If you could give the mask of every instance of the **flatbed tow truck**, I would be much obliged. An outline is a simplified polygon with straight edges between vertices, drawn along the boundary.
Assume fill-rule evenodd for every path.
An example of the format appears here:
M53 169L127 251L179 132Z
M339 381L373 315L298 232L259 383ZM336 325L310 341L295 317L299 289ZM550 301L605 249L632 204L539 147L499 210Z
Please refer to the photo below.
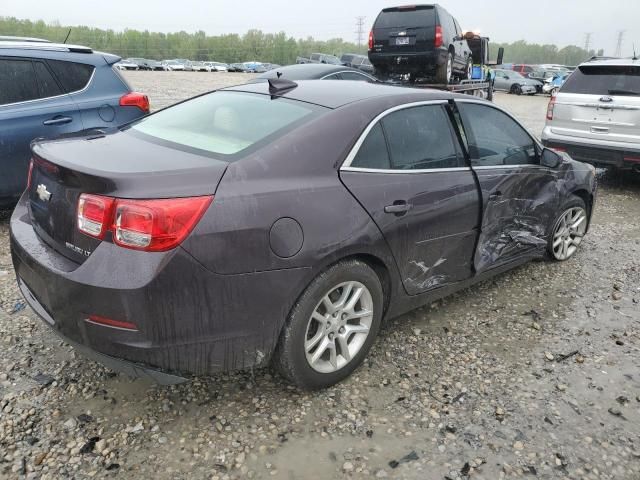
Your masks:
M494 89L493 86L493 79L490 73L490 68L502 64L504 53L502 46L498 51L497 60L494 62L489 61L489 38L478 35L468 31L464 36L472 52L473 64L473 73L471 79L460 80L455 83L444 84L442 83L432 83L432 79L424 78L411 78L407 75L396 75L382 81L385 83L404 87L419 88L428 88L449 91L453 93L460 93L472 95L492 101Z

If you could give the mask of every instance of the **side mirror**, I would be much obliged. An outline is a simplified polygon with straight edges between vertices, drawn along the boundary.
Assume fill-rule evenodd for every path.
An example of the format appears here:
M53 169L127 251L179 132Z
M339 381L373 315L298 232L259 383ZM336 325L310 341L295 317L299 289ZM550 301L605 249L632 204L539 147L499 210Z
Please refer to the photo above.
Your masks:
M562 163L562 158L559 154L548 148L544 148L542 152L541 159L541 165L549 168L556 168Z

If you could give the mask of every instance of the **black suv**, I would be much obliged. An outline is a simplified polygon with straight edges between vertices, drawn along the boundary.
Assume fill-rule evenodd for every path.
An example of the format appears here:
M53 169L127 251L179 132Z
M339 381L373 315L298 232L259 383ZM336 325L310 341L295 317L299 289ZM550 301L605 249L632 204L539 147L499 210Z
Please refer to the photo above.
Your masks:
M377 18L369 37L369 58L375 69L375 75L382 79L394 74L409 74L412 79L425 77L434 78L439 83L449 84L454 76L460 79L471 79L473 62L471 51L457 21L439 4L392 7L383 9Z

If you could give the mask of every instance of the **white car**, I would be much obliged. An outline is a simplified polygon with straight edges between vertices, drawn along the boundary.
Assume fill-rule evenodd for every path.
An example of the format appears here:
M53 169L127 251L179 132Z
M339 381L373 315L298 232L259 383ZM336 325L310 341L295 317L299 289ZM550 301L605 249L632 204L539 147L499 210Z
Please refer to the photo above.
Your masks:
M137 70L140 68L137 64L127 60L121 60L113 65L118 69L121 70Z
M621 170L632 170L640 174L640 62L634 59L601 59L595 58L582 64L566 79L556 95L552 97L548 106L546 125L542 134L542 142L547 147L568 153L574 159L603 167L614 167Z
M211 69L208 71L215 72L227 72L228 70L228 65L220 62L204 62L204 64L208 66Z
M164 66L165 71L184 71L186 67L182 64L174 60L166 60L162 62L163 68Z

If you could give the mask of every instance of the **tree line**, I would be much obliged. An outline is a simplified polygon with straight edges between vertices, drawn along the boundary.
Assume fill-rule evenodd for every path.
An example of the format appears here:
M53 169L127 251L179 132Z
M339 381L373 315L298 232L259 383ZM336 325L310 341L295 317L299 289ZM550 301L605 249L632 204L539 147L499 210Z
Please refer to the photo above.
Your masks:
M366 47L338 38L323 41L317 40L310 36L304 39L295 39L284 32L268 33L253 29L242 35L237 34L207 35L204 31L167 33L132 30L117 31L81 26L64 26L56 22L33 21L0 16L0 35L35 37L62 43L69 33L67 43L85 45L97 50L117 54L124 58L137 57L160 60L178 58L187 58L193 60L214 60L228 63L254 60L284 65L294 63L297 56L307 56L313 52L327 53L339 56L344 53L366 53ZM559 48L555 45L538 45L521 40L511 43L491 44L491 59L495 60L499 46L505 48L504 63L555 63L574 66L595 54L576 46Z

